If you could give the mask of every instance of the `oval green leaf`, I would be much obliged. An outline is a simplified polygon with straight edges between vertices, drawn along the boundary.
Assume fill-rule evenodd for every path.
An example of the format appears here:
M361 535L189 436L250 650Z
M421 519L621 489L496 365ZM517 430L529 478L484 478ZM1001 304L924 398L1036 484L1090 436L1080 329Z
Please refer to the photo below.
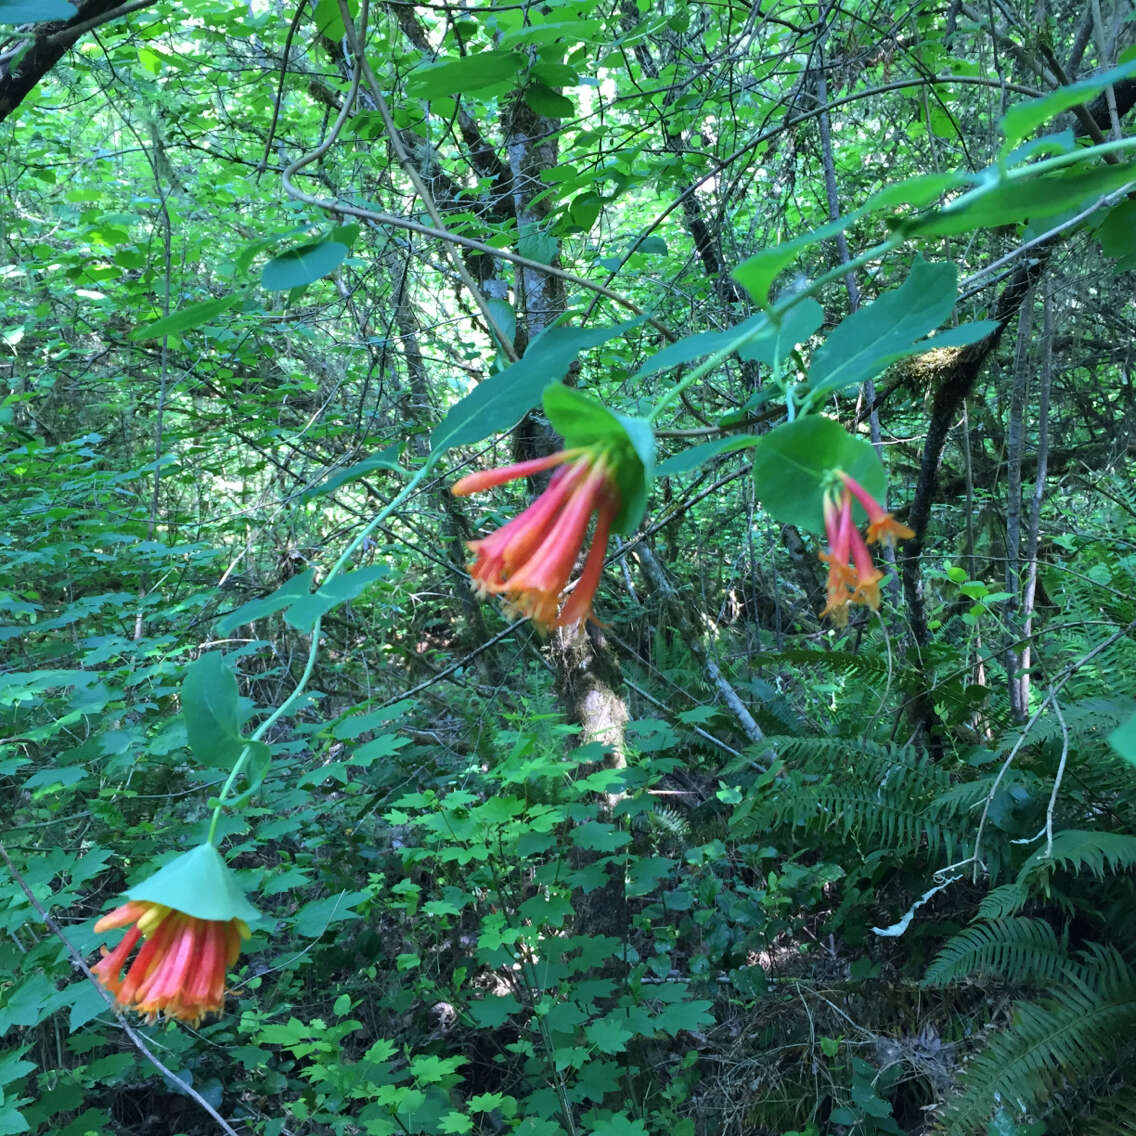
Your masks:
M132 341L137 342L155 339L187 330L206 324L232 307L242 295L238 293L233 293L225 296L213 298L186 306L150 324L135 329L129 336Z
M512 81L520 71L525 59L519 52L490 50L458 58L445 60L418 68L408 76L406 86L407 94L413 98L430 99L454 95Z
M333 272L345 259L349 250L346 245L337 241L320 241L287 251L267 262L262 268L261 283L266 290L283 291L309 284Z

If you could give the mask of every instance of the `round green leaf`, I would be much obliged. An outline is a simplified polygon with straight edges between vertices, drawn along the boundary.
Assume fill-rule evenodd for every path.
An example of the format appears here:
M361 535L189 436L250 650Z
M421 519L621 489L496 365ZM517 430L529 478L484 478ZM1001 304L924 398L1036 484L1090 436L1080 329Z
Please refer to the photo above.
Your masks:
M753 470L757 495L766 511L779 522L795 525L815 533L823 533L823 492L831 472L839 468L855 479L870 493L882 502L886 489L886 474L869 442L849 435L836 421L817 415L810 415L782 425L760 438L753 448ZM860 520L865 517L857 504L856 511Z
M129 899L163 904L196 918L223 921L240 919L247 923L259 919L259 913L249 902L216 847L207 842L180 856L126 893Z

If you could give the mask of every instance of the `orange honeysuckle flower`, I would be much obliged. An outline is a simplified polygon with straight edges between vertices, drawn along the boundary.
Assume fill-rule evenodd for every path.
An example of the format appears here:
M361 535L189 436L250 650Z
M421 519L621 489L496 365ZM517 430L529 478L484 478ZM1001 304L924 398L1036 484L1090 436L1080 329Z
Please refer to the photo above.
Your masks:
M830 565L827 583L827 603L821 613L821 617L829 616L838 627L846 626L848 619L848 606L853 599L857 575L848 563L851 553L851 535L853 531L851 512L851 498L844 492L840 506L831 497L826 495L823 502L825 526L829 544L829 551L820 553L820 559Z
M826 606L820 614L831 618L836 627L847 626L849 604L860 604L878 611L880 604L879 584L884 575L873 563L868 547L852 519L852 488L838 489L839 498L826 493L823 503L825 527L830 549L820 552L820 559L829 565Z
M131 900L101 918L95 925L96 933L120 927L130 926L121 942L91 969L122 1008L132 1008L154 1020L159 1014L195 1025L207 1014L223 1010L226 972L238 958L242 938L249 938L249 929L243 921L235 918L228 921L200 919L159 903ZM120 975L139 939L144 941L123 979Z
M863 604L878 612L880 604L879 583L885 575L874 566L867 546L856 527L851 528L851 552L856 578L851 602Z
M866 540L869 544L878 542L893 545L896 540L913 538L915 534L913 530L899 522L854 479L840 470L839 476L847 490L853 495L868 515L869 523Z
M501 594L508 604L545 630L589 619L611 528L620 508L620 494L605 446L597 445L561 451L543 458L472 474L459 480L451 489L456 496L464 496L559 466L544 492L522 512L488 537L467 544L476 557L469 571L478 594ZM561 610L560 597L569 582L593 515L596 519L595 529L577 586Z

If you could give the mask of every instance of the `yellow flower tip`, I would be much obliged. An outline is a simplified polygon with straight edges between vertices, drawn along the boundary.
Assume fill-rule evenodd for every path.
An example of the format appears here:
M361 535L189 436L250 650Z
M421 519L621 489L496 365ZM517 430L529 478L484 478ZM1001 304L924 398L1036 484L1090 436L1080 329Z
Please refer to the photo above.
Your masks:
M154 903L146 905L148 909L137 919L137 926L144 936L149 937L167 916L171 910L168 906Z
M883 578L881 573L876 573L875 578L870 578L859 582L855 591L852 602L865 605L878 612L880 605L879 581Z
M828 617L836 627L842 628L847 626L849 615L848 610L850 599L848 595L836 597L830 595L825 607L820 613L821 618Z
M889 513L869 524L867 532L867 539L868 543L880 542L893 545L898 540L905 540L914 538L915 534L911 528L898 521Z

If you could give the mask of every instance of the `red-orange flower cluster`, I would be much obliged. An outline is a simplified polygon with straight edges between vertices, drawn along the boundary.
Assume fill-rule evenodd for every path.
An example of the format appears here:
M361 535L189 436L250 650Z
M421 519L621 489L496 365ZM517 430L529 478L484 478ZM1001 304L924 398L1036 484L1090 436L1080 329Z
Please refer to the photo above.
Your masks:
M857 481L841 471L836 471L842 487L833 494L826 494L823 504L828 550L820 553L820 558L829 565L826 605L820 615L829 616L837 626L846 626L848 619L849 604L863 604L877 611L880 603L879 584L884 575L873 563L867 544L879 542L892 545L898 539L907 539L915 536L912 530L894 519ZM852 520L853 497L864 508L869 520L866 543Z
M451 489L456 496L465 496L558 466L544 492L525 510L488 537L468 543L476 558L470 568L473 584L479 594L501 594L511 606L544 629L573 624L591 616L593 598L599 582L611 527L620 509L620 495L609 458L601 445L561 451L543 458L473 474L459 480ZM594 532L578 583L562 609L559 605L561 595L567 585L580 552L593 514L597 517Z
M102 917L95 925L96 933L133 924L117 947L92 968L101 983L123 1008L133 1008L153 1019L159 1014L197 1025L206 1014L223 1010L226 973L239 956L241 939L250 937L248 927L240 918L223 921L196 918L161 904L145 901L130 901ZM139 939L145 940L123 980L121 973Z

